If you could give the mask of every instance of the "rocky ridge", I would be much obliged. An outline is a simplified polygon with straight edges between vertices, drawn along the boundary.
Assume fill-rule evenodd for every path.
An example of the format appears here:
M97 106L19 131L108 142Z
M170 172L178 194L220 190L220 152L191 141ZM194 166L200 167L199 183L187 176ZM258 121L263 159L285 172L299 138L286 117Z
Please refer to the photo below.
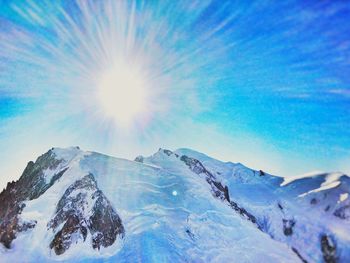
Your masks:
M130 248L140 241L145 242L145 254L136 256L135 260L143 258L145 262L151 261L152 246L146 245L153 240L162 240L163 245L157 248L159 254L167 243L173 251L186 244L190 252L183 252L192 260L197 260L203 251L193 254L195 248L206 247L208 242L200 230L205 222L210 219L212 229L218 227L211 235L219 233L223 223L226 232L229 223L236 231L251 233L262 238L266 234L275 242L286 245L291 252L302 262L346 262L350 257L349 241L346 234L350 224L349 177L340 173L323 173L288 181L260 170L250 169L239 163L224 163L192 150L184 149L173 151L161 149L153 155L148 157L138 156L134 162L110 157L92 152L83 152L79 148L59 149L55 148L42 155L34 162L29 162L20 179L15 182L10 182L0 194L0 242L9 251L20 245L22 236L32 233L38 236L38 229L48 232L42 236L44 251L49 250L59 257L66 255L70 258L68 251L80 244L87 244L96 254L97 260L100 251L119 243L119 238L127 242L110 254L115 259L130 259ZM47 212L37 214L36 201L43 205L46 197L51 207ZM215 219L203 215L218 208L220 216ZM182 181L180 189L170 191L170 198L166 189L178 184L178 180ZM183 214L187 214L185 222L173 221ZM218 246L225 236L220 236L211 246ZM181 241L173 248L175 234ZM50 254L41 254L42 259L51 258ZM175 231L169 239L163 240L172 230ZM225 247L228 241L224 241L217 249ZM278 257L290 256L286 251ZM199 201L197 209L191 205ZM238 229L234 224L244 224ZM161 226L167 230L156 231ZM181 235L181 226L184 230L184 236ZM179 252L171 255L175 259ZM205 203L198 200L205 197ZM139 233L148 233L140 237ZM174 215L171 211L177 211Z

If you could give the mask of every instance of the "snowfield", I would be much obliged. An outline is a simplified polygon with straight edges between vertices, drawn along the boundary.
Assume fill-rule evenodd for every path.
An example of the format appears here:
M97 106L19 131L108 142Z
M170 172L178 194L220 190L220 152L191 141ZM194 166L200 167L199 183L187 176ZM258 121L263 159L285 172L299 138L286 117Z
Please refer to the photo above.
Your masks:
M8 249L0 243L0 262L181 262L350 262L350 205L348 196L350 178L341 174L316 174L283 183L283 178L270 175L262 171L254 171L241 164L220 162L205 155L188 149L180 149L173 152L161 149L152 156L139 158L135 161L116 158L93 152L84 152L77 147L65 149L53 148L52 155L61 162L52 169L46 168L40 173L46 184L56 180L51 186L37 198L23 201L25 206L18 216L19 222L32 222L35 226L25 231L19 231ZM49 223L58 213L57 206L59 201L71 185L90 173L96 181L98 190L102 192L121 219L125 231L125 235L118 235L113 244L99 249L92 249L92 237L89 232L84 240L76 231L68 238L72 245L62 254L58 256L50 246L58 230L63 228L63 223L55 230L49 227ZM92 190L84 189L70 195L72 200L80 194L85 197L81 210L86 222L93 212L95 201ZM60 172L64 174L55 180Z

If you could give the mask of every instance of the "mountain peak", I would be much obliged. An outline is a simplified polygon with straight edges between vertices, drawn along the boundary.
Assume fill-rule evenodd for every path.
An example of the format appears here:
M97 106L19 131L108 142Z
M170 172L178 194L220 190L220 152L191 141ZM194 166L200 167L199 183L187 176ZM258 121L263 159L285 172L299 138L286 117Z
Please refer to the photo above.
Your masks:
M16 263L24 252L29 262L46 261L57 259L73 262L88 260L93 262L108 258L108 261L153 262L155 255L165 261L211 261L226 262L234 259L244 259L247 254L265 262L294 262L298 261L319 262L350 261L349 240L350 219L349 178L339 173L320 173L296 179L282 185L282 179L262 171L256 171L238 163L222 162L194 150L184 148L173 151L162 148L150 157L137 156L135 162L108 156L94 152L86 152L76 147L64 148L52 148L35 161L29 163L18 181L10 183L0 195L0 242L5 247L0 251L0 255Z

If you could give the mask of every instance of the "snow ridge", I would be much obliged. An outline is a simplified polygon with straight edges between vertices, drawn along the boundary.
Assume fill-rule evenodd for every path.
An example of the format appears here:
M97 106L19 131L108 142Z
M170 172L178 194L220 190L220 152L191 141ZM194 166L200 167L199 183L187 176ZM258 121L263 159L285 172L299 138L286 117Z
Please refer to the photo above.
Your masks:
M66 149L54 148L29 164L18 181L10 183L0 196L0 257L12 262L20 262L21 255L25 255L27 262L53 262L63 260L67 262L162 262L231 262L235 260L243 262L350 262L350 202L349 198L350 178L340 173L324 173L288 180L260 171L252 170L239 163L223 162L189 149L181 149L174 151L163 149L148 157L139 156L133 161L116 158L93 152L84 152L76 146Z

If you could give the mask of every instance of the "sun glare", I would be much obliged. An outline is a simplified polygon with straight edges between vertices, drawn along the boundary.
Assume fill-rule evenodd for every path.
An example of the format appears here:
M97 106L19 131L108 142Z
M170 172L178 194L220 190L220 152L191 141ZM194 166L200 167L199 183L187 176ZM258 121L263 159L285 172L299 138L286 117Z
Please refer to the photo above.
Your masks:
M149 92L146 79L138 69L124 63L118 63L102 73L98 79L97 86L97 101L102 114L113 121L119 126L130 126L134 122L147 110L148 94Z

